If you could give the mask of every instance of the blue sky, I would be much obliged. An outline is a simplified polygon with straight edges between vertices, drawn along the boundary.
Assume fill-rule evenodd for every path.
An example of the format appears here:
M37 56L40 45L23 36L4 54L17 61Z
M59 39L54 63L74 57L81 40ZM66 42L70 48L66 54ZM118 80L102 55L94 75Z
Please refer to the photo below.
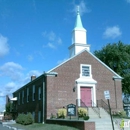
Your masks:
M30 76L34 75L38 76L44 72L49 70L56 66L64 60L68 59L69 55L68 47L71 45L71 33L73 29L75 24L76 14L76 8L78 4L80 7L80 11L82 22L84 27L87 31L87 41L91 46L90 50L92 51L100 49L108 43L118 42L120 40L124 43L130 44L130 0L0 0L0 111L4 111L5 99L5 95L10 94L23 85L30 81Z

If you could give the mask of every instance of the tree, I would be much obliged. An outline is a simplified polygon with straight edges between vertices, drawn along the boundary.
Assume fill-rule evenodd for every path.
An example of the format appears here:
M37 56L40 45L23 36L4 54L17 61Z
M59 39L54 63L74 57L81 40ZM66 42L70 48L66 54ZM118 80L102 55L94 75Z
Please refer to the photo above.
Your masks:
M9 101L6 105L6 113L10 113L11 105L11 103Z
M123 78L122 81L122 89L125 94L127 93L130 94L130 46L129 44L125 44L120 41L117 43L112 43L114 44L109 43L100 50L96 51L94 51L95 56L96 56L108 66Z

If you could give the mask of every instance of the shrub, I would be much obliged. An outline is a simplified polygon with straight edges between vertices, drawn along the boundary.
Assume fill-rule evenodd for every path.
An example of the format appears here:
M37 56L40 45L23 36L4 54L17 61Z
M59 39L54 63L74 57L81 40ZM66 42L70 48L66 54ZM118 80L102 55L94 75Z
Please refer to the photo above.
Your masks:
M67 114L67 110L64 108L60 109L58 111L58 118L65 118Z
M31 113L28 113L26 116L26 118L24 122L24 126L25 125L33 124L34 121Z
M23 114L19 114L16 120L17 123L24 125L28 125L33 123L34 121L33 122L33 118L31 114L31 113L26 114L28 115Z
M123 118L127 117L126 112L127 111L119 111L115 113L114 116L117 116Z
M25 117L25 115L23 114L19 114L17 118L16 119L16 123L21 124L23 124Z
M127 117L126 112L127 111L121 111L120 113L120 117L123 117L121 118L126 117Z
M53 119L57 117L51 113L51 115L50 119Z
M87 110L88 109L84 108L79 107L78 110L78 115L79 117L83 117L87 115Z
M12 120L12 115L10 114L5 114L3 118L3 120Z
M89 118L89 116L84 116L83 118L84 120L88 120Z

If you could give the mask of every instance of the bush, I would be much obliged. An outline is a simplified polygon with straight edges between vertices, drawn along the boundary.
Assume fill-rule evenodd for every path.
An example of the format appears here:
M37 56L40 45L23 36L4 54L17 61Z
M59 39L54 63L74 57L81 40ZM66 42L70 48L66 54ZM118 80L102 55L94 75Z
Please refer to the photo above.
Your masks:
M24 126L25 125L33 124L34 121L31 113L28 113L26 116L26 118L24 122Z
M53 119L57 117L51 113L51 115L50 119Z
M121 111L120 113L120 117L124 118L127 117L126 112L127 111Z
M67 114L67 110L64 108L60 109L58 111L58 118L65 118Z
M83 117L87 116L87 110L88 109L84 108L79 107L78 110L78 115L79 117Z
M115 112L114 115L115 116L122 118L123 118L127 117L126 112L127 111L117 111L119 112Z
M83 119L85 120L89 120L89 116L84 116Z
M16 120L16 123L21 124L25 123L24 122L25 117L26 118L24 114L19 114Z
M31 113L26 114L28 115L23 114L19 114L16 120L16 123L23 124L21 125L26 125L33 124L34 121L32 116Z
M12 120L12 116L13 115L9 114L6 113L3 118L3 120Z

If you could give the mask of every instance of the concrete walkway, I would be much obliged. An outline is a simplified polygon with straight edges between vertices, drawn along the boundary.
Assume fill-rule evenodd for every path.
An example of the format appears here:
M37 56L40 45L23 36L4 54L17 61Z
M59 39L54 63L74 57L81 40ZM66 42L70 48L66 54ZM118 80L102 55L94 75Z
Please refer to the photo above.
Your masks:
M12 120L4 122L0 122L0 130L26 130L24 129L16 128L11 126L11 124L16 124L16 122Z

